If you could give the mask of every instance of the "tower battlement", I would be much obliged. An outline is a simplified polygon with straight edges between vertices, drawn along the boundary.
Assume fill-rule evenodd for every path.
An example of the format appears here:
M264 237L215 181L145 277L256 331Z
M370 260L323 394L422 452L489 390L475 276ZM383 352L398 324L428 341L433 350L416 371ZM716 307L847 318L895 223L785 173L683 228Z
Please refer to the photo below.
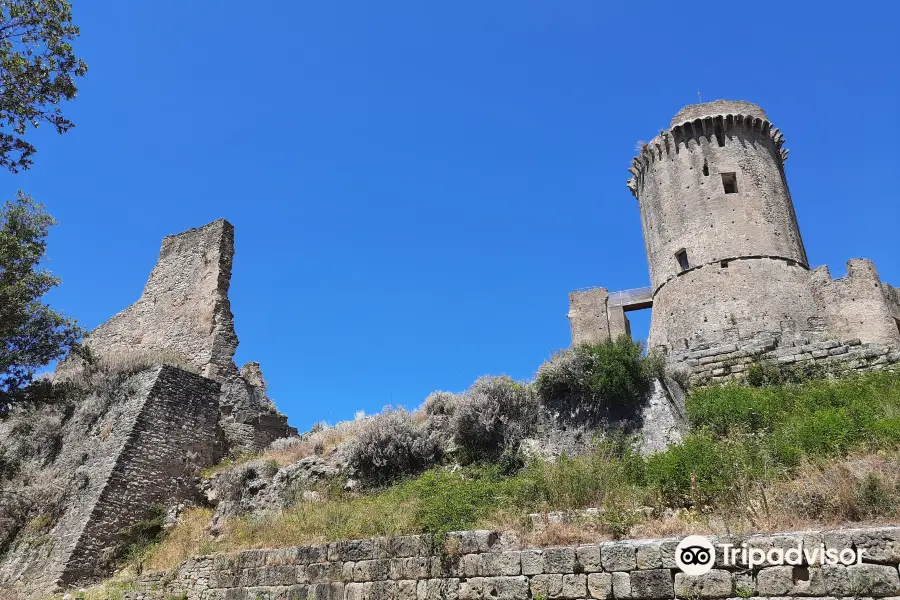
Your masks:
M645 174L650 166L657 162L673 157L683 151L690 151L694 148L704 146L712 146L714 141L719 148L737 141L741 143L748 142L752 144L771 141L782 163L787 160L789 150L784 147L785 138L783 132L774 126L766 119L751 114L735 113L725 114L707 115L690 120L672 124L669 130L664 130L649 142L643 145L638 156L634 157L628 170L633 176L626 182L629 189L636 198L645 181Z

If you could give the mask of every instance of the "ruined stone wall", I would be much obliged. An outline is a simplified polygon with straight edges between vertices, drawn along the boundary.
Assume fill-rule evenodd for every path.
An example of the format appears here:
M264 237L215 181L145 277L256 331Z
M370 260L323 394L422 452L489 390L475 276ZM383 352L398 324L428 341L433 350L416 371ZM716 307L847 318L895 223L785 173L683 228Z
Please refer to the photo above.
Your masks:
M45 590L53 586L60 578L72 551L82 534L118 460L155 381L154 373L149 371L134 375L109 390L99 390L86 398L66 425L59 453L51 466L38 474L40 478L46 479L63 488L65 508L49 533L49 544L30 544L25 540L15 542L0 561L0 588L9 587L21 580L38 590ZM114 394L115 398L106 411L101 411L105 394ZM100 404L100 410L90 410L90 404Z
M593 289L573 292L569 294L570 307L568 315L571 331L573 346L586 343L595 344L610 339L610 332L607 314L608 290L604 288L595 288Z
M346 541L274 550L251 550L228 555L214 555L188 560L173 574L158 574L142 577L138 591L125 594L130 599L160 599L183 593L190 600L507 600L550 599L554 600L607 599L650 600L714 598L782 597L851 598L891 597L900 594L900 527L710 537L712 542L770 550L796 547L864 550L863 563L848 566L809 564L798 566L775 566L768 562L755 567L725 565L719 550L714 568L703 576L688 576L677 569L674 552L680 539L619 541L538 549L525 547L514 535L491 531L473 531L450 534L446 544L439 547L428 535Z
M750 366L756 363L767 363L797 367L816 366L838 375L877 370L900 371L900 347L892 344L863 343L857 338L840 340L834 339L820 341L796 340L784 345L778 337L765 333L746 340L714 344L698 344L685 353L669 355L669 362L686 366L694 383L701 384L743 380Z
M202 227L164 238L158 260L139 300L91 332L86 341L93 352L100 356L138 352L175 353L195 366L205 376L219 380L236 371L232 358L238 344L228 294L234 250L234 227L222 218Z
M35 544L27 539L13 545L0 562L0 589L22 582L31 590L46 591L61 583L70 583L105 574L112 553L123 532L135 522L146 517L149 509L156 503L165 505L194 497L194 479L199 469L213 465L222 457L222 437L217 431L219 386L215 382L172 367L158 367L134 375L84 400L67 423L58 456L38 477L47 479L50 486L64 489L61 506L62 512L42 542ZM95 410L89 404L108 402L108 408ZM47 517L56 509L46 506Z
M811 281L813 295L824 318L826 329L836 337L857 337L868 343L900 344L900 329L896 320L896 290L881 283L878 273L873 262L866 259L853 259L847 262L847 277L833 280L827 267L820 267L813 271Z
M216 464L223 456L223 441L217 429L219 387L217 382L165 365L156 371L153 385L147 396L85 525L66 563L62 576L63 583L71 583L104 575L109 567L110 552L130 525L148 516L148 509L158 504L163 506L195 497L199 470Z
M99 359L120 360L124 357L143 354L169 356L188 363L205 376L221 383L222 427L226 435L228 453L234 455L258 452L277 439L298 434L266 395L266 388L258 363L248 363L239 370L232 359L238 344L228 295L234 252L234 227L226 220L220 219L201 227L164 238L158 260L138 301L92 331L84 342ZM78 367L78 359L70 358L56 372L64 374Z

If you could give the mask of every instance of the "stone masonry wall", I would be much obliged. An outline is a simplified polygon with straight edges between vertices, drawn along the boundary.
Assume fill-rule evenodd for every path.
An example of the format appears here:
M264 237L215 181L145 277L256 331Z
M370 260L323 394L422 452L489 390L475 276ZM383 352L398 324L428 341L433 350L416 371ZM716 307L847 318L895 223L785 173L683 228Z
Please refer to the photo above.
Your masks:
M50 532L51 543L49 550L45 545L33 546L23 542L13 545L0 562L0 589L11 586L19 581L27 582L36 589L49 589L60 579L62 572L85 528L134 426L155 381L155 373L147 371L129 377L118 388L114 402L106 413L99 418L100 422L88 428L74 427L64 436L59 455L52 465L60 476L67 478L60 485L68 484L72 489L66 503L66 508ZM73 421L80 421L77 414ZM52 471L47 477L53 479Z
M41 545L14 544L0 562L0 588L23 584L30 590L41 591L105 574L113 551L124 532L138 520L145 518L153 504L167 505L194 497L196 471L214 464L221 458L222 448L221 434L217 431L219 385L215 382L173 367L159 367L132 375L114 387L114 391L100 390L100 394L114 394L107 411L87 428L78 414L73 416L55 461L42 475L68 491L63 510Z
M646 600L720 598L779 597L890 597L900 595L900 527L712 537L713 543L746 544L764 550L795 547L801 542L807 547L865 549L864 563L847 566L786 566L726 567L719 555L713 570L702 576L687 576L675 566L675 549L680 539L622 541L538 549L525 547L514 535L490 531L471 531L451 534L441 552L434 548L430 536L410 536L369 540L356 540L272 550L254 550L201 557L184 562L174 573L143 576L138 591L125 594L131 599L166 598L183 594L190 600L547 600L613 599Z
M228 453L234 455L259 452L276 439L297 434L268 397L258 363L247 363L239 371L233 360L238 343L228 295L234 252L234 227L226 220L220 219L206 225L164 238L158 259L139 300L92 331L85 340L92 353L101 358L113 358L144 353L176 356L192 365L203 375L221 383L222 427L226 435ZM77 368L77 359L71 357L56 370L61 373Z
M595 344L610 339L610 330L607 313L607 306L609 294L607 288L595 288L591 289L569 293L570 307L568 317L570 321L572 344L577 345L585 343Z
M156 371L153 384L98 498L65 566L62 576L63 584L105 575L113 549L128 527L147 516L149 508L156 504L164 505L194 498L200 469L216 464L223 455L223 440L217 426L219 385L214 381L168 366L163 366Z
M827 267L816 268L812 273L813 295L824 318L827 330L836 336L857 337L866 342L900 344L900 332L895 315L896 289L882 283L873 262L866 259L853 259L847 262L847 277L832 280Z
M101 355L139 351L176 353L199 369L202 375L219 380L235 371L232 359L238 342L235 332L228 294L234 250L234 227L223 218L202 227L164 238L158 260L138 301L92 331L86 341L94 353Z
M732 380L742 380L751 364L768 362L785 365L804 365L815 364L836 373L847 373L877 370L900 370L900 347L894 345L874 344L864 344L859 339L814 341L806 340L796 340L787 345L780 345L777 337L764 334L752 339L716 344L700 344L689 352L668 356L669 363L686 365L693 383L720 383Z

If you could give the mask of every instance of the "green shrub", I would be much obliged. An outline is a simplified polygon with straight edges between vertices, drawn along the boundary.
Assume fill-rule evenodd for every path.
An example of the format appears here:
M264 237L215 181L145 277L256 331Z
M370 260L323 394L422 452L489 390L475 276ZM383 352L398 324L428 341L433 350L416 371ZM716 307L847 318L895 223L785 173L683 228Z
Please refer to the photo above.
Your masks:
M821 363L811 362L790 364L768 361L763 361L752 364L748 367L745 380L747 384L753 387L775 386L801 383L826 377L830 372Z
M617 339L597 344L587 344L563 351L544 363L539 369L536 383L539 396L545 407L565 420L595 422L619 412L626 414L633 412L645 397L651 387L653 378L659 375L661 368L660 359L654 355L644 357L641 344L633 341L625 335Z

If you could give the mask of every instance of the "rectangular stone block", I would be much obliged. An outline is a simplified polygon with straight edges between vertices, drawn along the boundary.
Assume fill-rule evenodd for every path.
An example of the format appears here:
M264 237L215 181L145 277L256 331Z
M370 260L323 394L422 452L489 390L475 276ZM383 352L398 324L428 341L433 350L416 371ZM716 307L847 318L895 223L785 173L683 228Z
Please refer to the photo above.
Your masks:
M611 574L612 578L613 597L620 598L626 599L631 598L631 581L629 573L625 572L615 572Z
M458 600L481 600L483 592L483 578L471 578L459 581L458 596Z
M398 584L397 600L417 600L417 580L400 580ZM346 598L346 600L353 600L349 598ZM367 598L362 600L368 600Z
M564 574L562 577L562 589L560 595L561 598L573 600L587 597L587 576L583 574Z
M636 550L634 545L629 542L613 542L609 543L604 543L601 547L602 567L607 571L628 571L636 569Z
M370 600L369 591L371 587L372 583L349 583L345 585L345 593L344 600ZM413 598L406 600L415 600L414 595Z
M545 548L543 554L543 571L546 573L573 573L576 563L576 550L572 548L558 547L560 548Z
M460 565L461 575L466 578L475 577L486 575L484 572L484 568L482 556L478 554L465 554L460 561Z
M515 577L489 577L483 578L483 595L494 600L518 600L528 597L529 589L529 583L527 578L523 576Z
M676 597L689 599L704 598L725 598L731 596L733 587L732 575L729 571L714 569L703 575L699 576L690 576L680 572L675 574L674 586Z
M652 569L663 568L663 564L660 544L656 542L650 542L646 543L640 543L636 544L636 567L639 569Z
M530 589L533 598L539 597L550 598L554 598L559 597L562 591L562 574L539 574L530 578Z
M631 598L638 599L666 599L674 597L674 590L672 572L668 569L651 569L649 570L637 570L630 573L631 579Z
M851 591L855 596L866 595L881 597L886 596L894 596L900 594L900 579L896 565L889 565L863 564L847 566Z
M598 572L602 571L601 547L597 544L581 546L577 548L577 561L583 572L588 573Z
M587 576L587 586L590 597L599 600L606 600L612 597L612 575L608 573L592 573Z
M522 574L525 575L536 575L544 572L543 552L539 549L526 549L521 551L520 555Z

